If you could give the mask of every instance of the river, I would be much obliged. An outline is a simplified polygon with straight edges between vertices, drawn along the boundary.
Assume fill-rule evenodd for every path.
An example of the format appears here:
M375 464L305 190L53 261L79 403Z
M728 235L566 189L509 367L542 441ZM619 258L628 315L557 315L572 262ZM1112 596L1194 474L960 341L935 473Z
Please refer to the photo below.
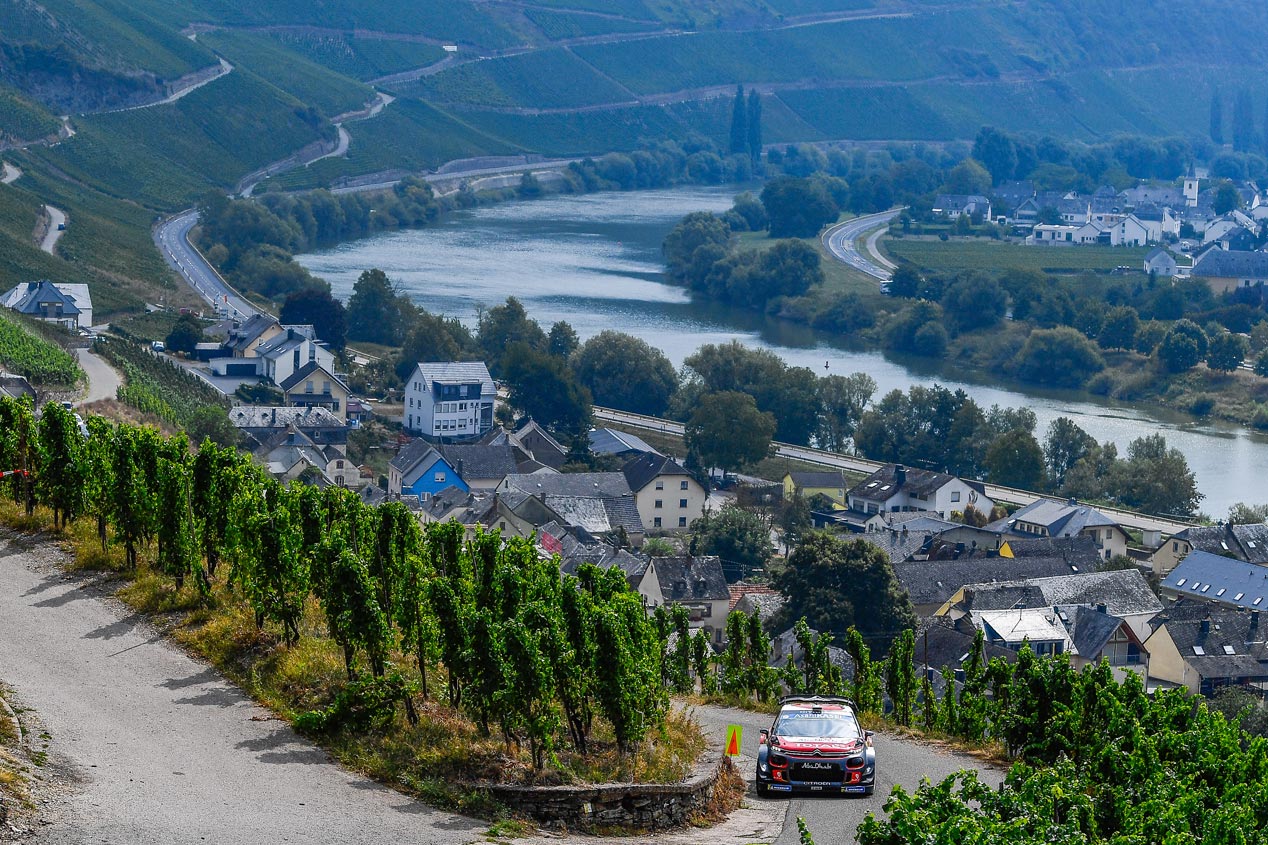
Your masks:
M878 382L878 397L891 389L934 383L965 390L982 406L1030 407L1037 414L1039 437L1056 416L1068 416L1099 441L1114 441L1122 454L1132 439L1159 431L1186 456L1204 496L1200 510L1222 519L1234 502L1268 502L1268 437L1234 425L1156 409L1143 410L1079 392L1042 390L951 369L924 359L899 359L871 351L852 349L842 339L735 309L691 302L684 290L663 283L660 245L666 233L686 212L728 209L735 189L687 187L668 190L564 196L512 202L454 213L430 228L387 233L296 258L312 272L328 280L337 296L346 301L359 274L366 268L381 268L423 308L474 324L479 310L515 295L545 328L557 320L568 320L582 340L609 328L641 336L678 365L702 344L736 340L773 350L792 364L810 367L820 374L867 371Z

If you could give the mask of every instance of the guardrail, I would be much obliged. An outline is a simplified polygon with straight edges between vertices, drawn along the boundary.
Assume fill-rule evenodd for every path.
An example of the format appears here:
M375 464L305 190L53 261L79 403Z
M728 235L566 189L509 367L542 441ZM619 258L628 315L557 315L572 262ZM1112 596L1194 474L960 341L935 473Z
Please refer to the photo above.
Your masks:
M845 455L815 448L773 441L772 445L775 455L827 467L869 474L883 467L885 463L861 457ZM1168 535L1177 533L1195 524L1190 522L1153 516L1119 508L1096 506L1096 510L1114 519L1122 526L1145 531L1159 531ZM646 430L682 436L684 425L676 421L596 406L594 412L596 418L604 421L622 423ZM993 484L984 484L986 495L993 500L1024 506L1042 498L1054 498L1044 494Z

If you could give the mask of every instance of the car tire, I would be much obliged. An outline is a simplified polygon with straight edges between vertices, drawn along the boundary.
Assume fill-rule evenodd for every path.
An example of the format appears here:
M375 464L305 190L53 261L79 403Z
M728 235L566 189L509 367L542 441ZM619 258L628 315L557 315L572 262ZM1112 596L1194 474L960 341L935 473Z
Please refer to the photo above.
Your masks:
M768 796L770 792L769 786L760 779L756 779L755 782L755 788L757 796Z

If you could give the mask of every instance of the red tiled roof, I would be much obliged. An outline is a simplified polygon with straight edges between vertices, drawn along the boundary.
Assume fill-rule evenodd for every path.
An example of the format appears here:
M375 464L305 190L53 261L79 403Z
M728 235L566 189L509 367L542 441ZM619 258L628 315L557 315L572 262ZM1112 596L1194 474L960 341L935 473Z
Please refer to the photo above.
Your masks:
M737 583L728 586L728 590L730 595L728 611L734 610L739 601L746 595L754 594L759 595L780 595L779 591L767 586L741 583Z

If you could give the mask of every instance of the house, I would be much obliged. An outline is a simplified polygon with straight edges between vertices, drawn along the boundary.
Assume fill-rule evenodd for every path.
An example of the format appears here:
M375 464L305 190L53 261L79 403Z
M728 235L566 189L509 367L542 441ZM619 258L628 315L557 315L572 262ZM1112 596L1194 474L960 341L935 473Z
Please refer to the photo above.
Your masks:
M1159 588L1163 595L1170 598L1183 598L1195 601L1204 600L1223 605L1250 610L1268 609L1268 565L1248 562L1229 556L1223 556L1200 550L1193 550L1161 580Z
M415 439L405 446L389 463L388 484L389 495L393 497L406 496L416 496L424 502L433 495L451 486L470 492L470 488L461 478L454 467L427 440Z
M691 628L703 630L716 646L724 645L725 627L730 605L730 595L720 558L713 556L688 556L652 557L634 587L643 596L649 612L658 606L682 605L689 610Z
M1060 554L1017 558L1003 557L978 551L949 559L916 561L894 564L895 575L908 593L917 614L922 617L937 615L939 610L967 584L1049 577L1074 574L1082 570Z
M334 367L334 355L324 344L317 340L309 327L286 326L282 331L256 347L256 357L259 363L257 373L260 377L271 381L279 386L285 383L292 375L308 364L315 363L329 372Z
M1124 529L1113 520L1090 506L1080 504L1074 499L1064 502L1052 499L1041 498L1008 516L986 526L987 530L1003 535L1027 537L1064 537L1087 536L1095 541L1104 559L1127 554L1128 535Z
M224 347L226 353L233 358L256 358L259 347L284 331L276 319L266 314L256 314L244 322L231 324L228 330Z
M817 495L824 496L836 504L845 507L847 503L846 492L848 488L843 471L838 470L831 471L803 471L786 473L783 479L783 495L785 500L790 501L798 496L808 500Z
M963 195L943 194L936 197L931 211L935 214L943 215L953 220L957 219L962 215L968 215L977 220L984 220L989 221L991 217L991 202L987 197L979 195Z
M657 453L647 453L631 459L623 466L622 471L634 496L640 517L644 526L653 529L686 530L703 515L708 492L688 471L671 458Z
M518 430L512 431L496 426L476 442L482 445L511 445L516 457L518 474L527 474L542 470L558 471L567 461L568 450L533 420L529 419Z
M287 429L293 425L316 445L321 447L332 446L345 453L349 429L344 422L327 409L319 407L257 406L238 405L231 408L228 415L231 423L257 446L267 442L279 432Z
M1183 192L1170 185L1151 185L1143 184L1121 191L1118 195L1123 207L1135 209L1149 205L1174 208L1186 205L1186 198Z
M537 534L541 525L554 524L558 516L541 502L526 494L501 494L489 491L464 491L456 485L445 488L422 502L418 515L422 524L455 521L465 526L467 539L473 538L477 530L498 531L502 538L530 538Z
M1144 256L1143 271L1161 278L1168 278L1177 275L1177 263L1174 255L1168 250L1162 247L1156 247Z
M1028 609L993 611L976 611L971 614L972 625L984 632L986 642L1013 651L1020 651L1026 643L1036 655L1056 655L1072 651L1069 634L1052 608L1033 608Z
M1208 695L1225 686L1250 686L1263 690L1268 684L1268 654L1258 612L1216 607L1203 603L1178 602L1156 620L1155 630L1144 644L1150 655L1149 680Z
M984 611L973 611L967 617L975 627L983 631L986 643L1017 652L1027 645L1038 655L1068 654L1075 670L1106 660L1120 682L1129 672L1144 677L1148 673L1149 654L1140 638L1125 621L1107 612L1104 606L1069 605Z
M276 433L253 451L253 456L264 465L272 476L279 481L303 480L310 476L319 476L324 483L339 486L359 486L360 473L340 448L330 445L318 445L293 422L282 431Z
M1136 247L1143 246L1151 241L1149 227L1132 213L1110 224L1110 243L1115 246L1123 246Z
M866 514L918 511L931 511L946 520L954 512L962 512L970 505L983 514L989 515L996 504L985 495L983 484L970 482L948 474L905 467L899 464L888 464L879 469L847 492L846 499L850 510Z
M91 327L93 318L91 297L86 284L51 283L48 279L20 284L0 296L0 305L35 319L56 323L69 330Z
M290 374L279 386L283 392L289 405L302 408L317 407L324 408L346 422L348 418L350 390L341 379L316 360L311 360Z
M1150 588L1142 573L1134 569L1100 572L1082 572L1057 576L966 584L952 596L936 615L958 619L974 610L999 610L1077 605L1100 608L1125 622L1142 642L1151 632L1150 621L1163 610L1162 604Z
M492 430L496 388L486 366L479 362L427 362L417 364L406 385L405 429L431 437L460 438L478 438Z
M598 455L613 455L623 458L629 458L637 455L657 453L660 452L637 436L629 433L609 428L592 428L588 434L591 453Z
M33 403L36 399L36 392L27 379L22 376L5 372L0 372L0 396L20 400L28 396Z
M1155 551L1149 560L1155 576L1164 576L1191 552L1198 550L1251 563L1268 565L1268 525L1260 523L1243 525L1223 524L1215 526L1193 526L1177 533Z
M1070 244L1081 243L1076 238L1080 237L1085 222L1078 224L1036 224L1029 239L1032 243L1044 244Z
M623 472L601 473L540 473L507 475L497 489L499 493L517 492L536 497L558 515L561 524L582 528L596 536L608 535L623 538L631 547L640 548L646 532L634 494Z
M1200 257L1195 264L1192 273L1193 277L1203 279L1215 293L1221 293L1244 287L1263 285L1268 281L1268 252L1227 251L1213 248Z
M751 584L743 582L728 585L730 596L729 611L739 611L750 616L755 613L764 622L769 620L786 604L786 598L777 590L765 585Z
M1035 189L1034 184L1031 180L1004 181L992 190L992 197L1005 207L1002 209L994 209L995 213L999 213L1004 210L1010 210L1015 211L1021 203L1031 199L1035 196Z
M518 465L513 447L507 443L499 445L468 444L460 445L444 444L436 448L470 490L495 490L506 476L518 472Z

